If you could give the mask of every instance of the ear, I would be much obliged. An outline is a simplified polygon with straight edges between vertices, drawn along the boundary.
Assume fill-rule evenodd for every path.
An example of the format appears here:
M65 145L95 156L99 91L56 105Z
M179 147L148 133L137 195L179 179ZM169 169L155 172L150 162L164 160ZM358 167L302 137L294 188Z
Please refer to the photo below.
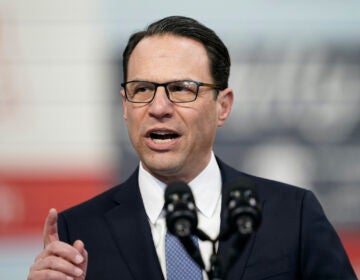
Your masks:
M219 127L223 126L230 114L234 98L234 95L232 89L228 88L224 89L225 90L220 91L217 99L218 105L218 127Z
M127 104L124 90L122 88L120 92L121 93L122 99L123 115L124 120L127 120L127 106L126 106Z

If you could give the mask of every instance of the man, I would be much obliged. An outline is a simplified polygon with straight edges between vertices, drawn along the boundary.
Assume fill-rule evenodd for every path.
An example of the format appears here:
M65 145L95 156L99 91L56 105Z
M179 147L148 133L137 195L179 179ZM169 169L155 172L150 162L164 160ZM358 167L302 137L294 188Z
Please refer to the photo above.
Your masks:
M130 39L123 55L124 82L122 86L123 111L130 139L140 158L139 168L124 183L109 190L92 199L58 215L55 209L51 209L44 225L44 250L39 254L30 270L28 280L39 279L150 279L166 279L167 269L165 250L166 226L164 220L164 190L167 184L179 179L189 184L195 197L200 226L210 237L215 238L223 224L223 195L227 182L240 178L253 182L264 212L261 225L229 272L228 279L357 279L336 233L327 220L317 200L310 191L248 175L235 170L216 158L212 151L217 128L222 126L229 116L233 102L233 92L228 86L230 59L226 47L214 32L192 19L183 17L168 17L154 23L145 30L134 34ZM206 242L199 242L200 250L208 268L211 249ZM231 245L227 240L218 244L218 253L225 255Z

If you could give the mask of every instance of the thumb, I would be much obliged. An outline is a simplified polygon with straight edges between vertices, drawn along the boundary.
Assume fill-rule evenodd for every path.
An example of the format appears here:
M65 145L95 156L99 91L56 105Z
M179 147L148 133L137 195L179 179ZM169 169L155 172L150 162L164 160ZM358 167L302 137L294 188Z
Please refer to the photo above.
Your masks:
M47 217L45 221L43 233L44 244L45 246L54 241L58 241L59 240L57 223L58 217L57 210L53 208L51 209L50 209Z

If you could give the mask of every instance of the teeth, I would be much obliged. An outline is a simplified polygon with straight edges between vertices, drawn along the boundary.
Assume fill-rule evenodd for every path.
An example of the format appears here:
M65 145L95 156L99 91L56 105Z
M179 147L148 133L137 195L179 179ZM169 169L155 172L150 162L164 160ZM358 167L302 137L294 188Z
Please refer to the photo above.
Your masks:
M153 138L153 141L156 143L166 143L170 142L175 138L163 139L157 139Z

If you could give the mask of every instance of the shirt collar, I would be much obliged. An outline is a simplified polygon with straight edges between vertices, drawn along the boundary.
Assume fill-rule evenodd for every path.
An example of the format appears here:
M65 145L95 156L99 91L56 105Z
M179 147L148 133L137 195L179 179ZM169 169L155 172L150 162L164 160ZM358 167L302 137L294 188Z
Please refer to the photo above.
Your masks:
M149 172L144 169L142 164L140 161L139 172L139 185L140 191L143 201L146 213L152 224L154 224L160 216L164 205L164 193L166 188L166 184L154 177Z
M195 178L189 183L189 185L193 193L196 205L200 212L207 217L211 217L214 213L221 194L221 175L220 170L213 152L212 153L210 161L206 168ZM166 188L166 184L162 182L153 176L143 168L142 163L140 163L139 172L139 186L145 208L146 213L151 223L155 224L157 220L160 216L164 205L164 192Z

